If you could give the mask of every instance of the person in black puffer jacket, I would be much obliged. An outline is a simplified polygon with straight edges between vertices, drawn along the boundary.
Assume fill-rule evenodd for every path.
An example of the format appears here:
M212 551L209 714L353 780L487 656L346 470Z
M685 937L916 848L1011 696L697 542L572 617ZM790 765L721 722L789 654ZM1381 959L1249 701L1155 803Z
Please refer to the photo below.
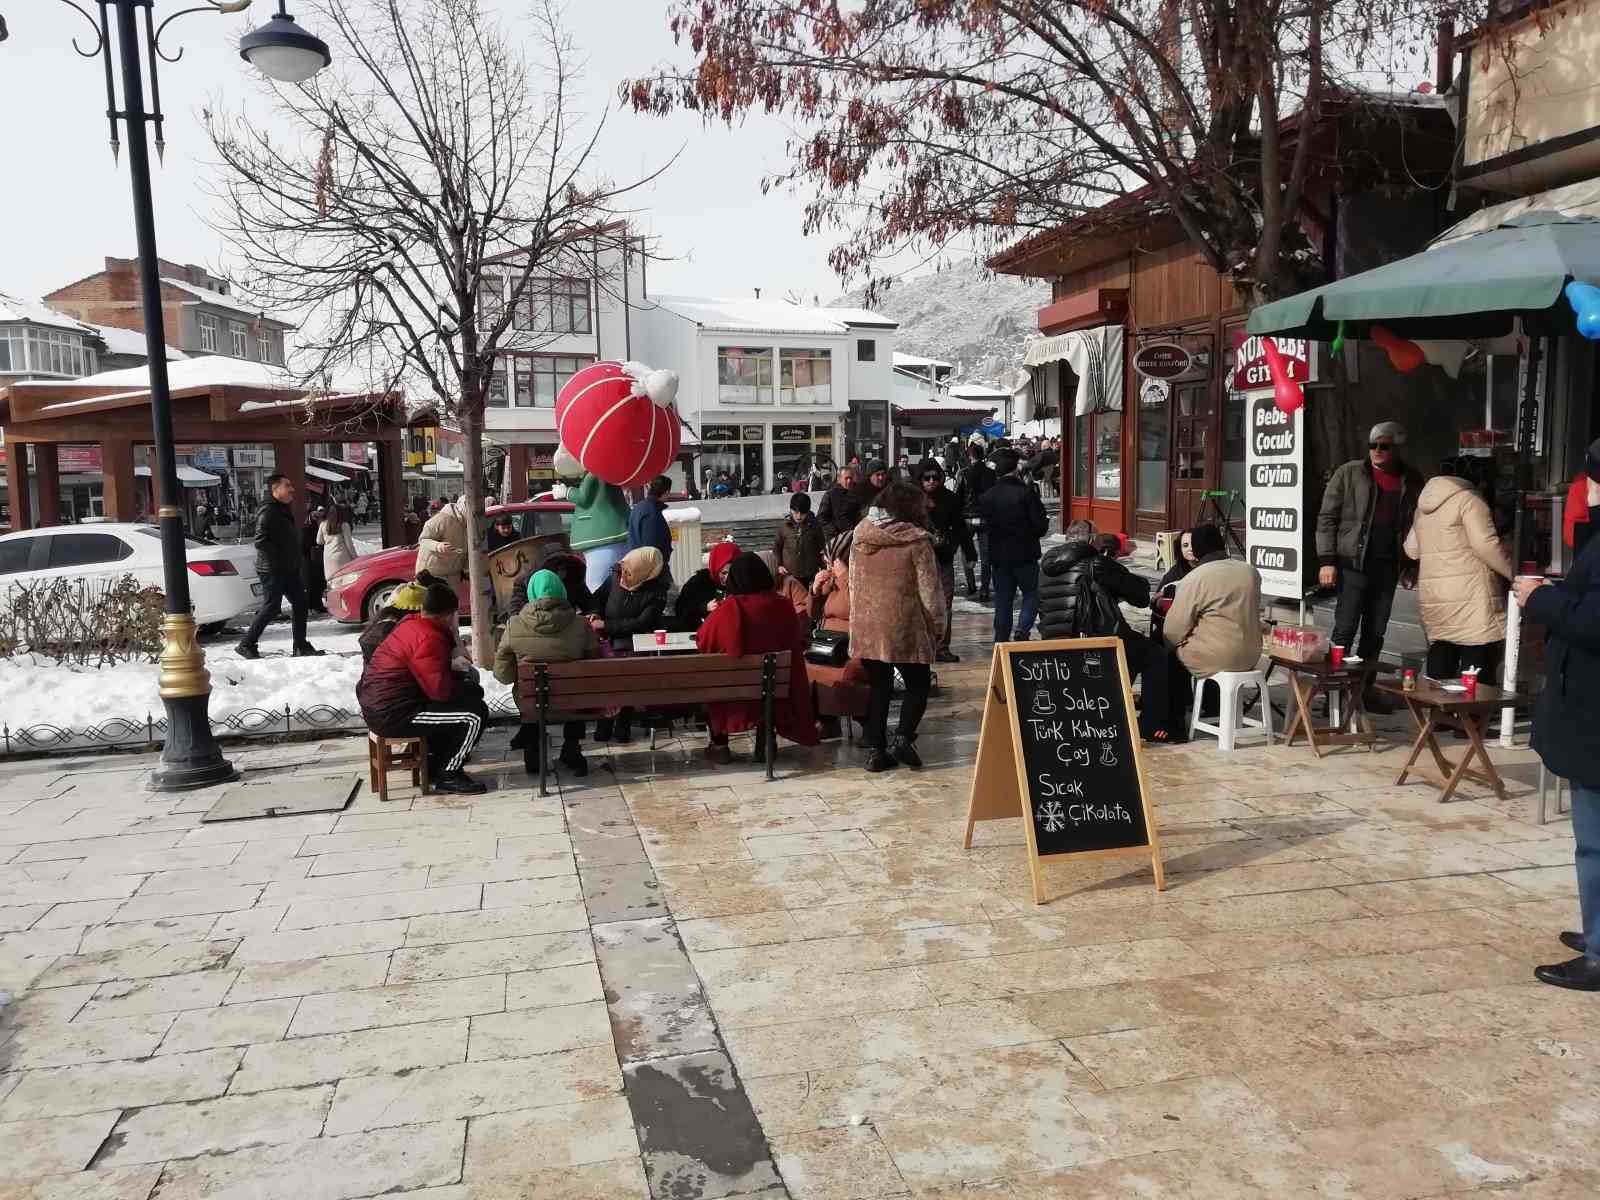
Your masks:
M1131 678L1137 677L1144 665L1149 645L1148 638L1129 627L1118 606L1123 603L1143 609L1150 606L1150 582L1116 561L1122 540L1115 534L1097 535L1093 524L1081 519L1068 527L1066 544L1051 550L1041 562L1039 626L1045 639L1117 636L1123 641Z
M612 641L613 649L625 655L633 653L633 636L668 627L665 616L671 579L665 568L665 560L658 548L651 546L631 550L622 558L605 588L606 596L601 634ZM629 742L633 709L624 707L612 722L600 721L596 724L595 741Z
M922 492L929 505L928 524L933 537L936 563L945 600L945 616L936 653L936 662L952 663L960 660L950 647L952 614L955 585L954 562L958 548L963 551L970 565L976 557L971 528L964 517L961 502L947 486L943 468L937 460L928 457L921 465L917 473Z

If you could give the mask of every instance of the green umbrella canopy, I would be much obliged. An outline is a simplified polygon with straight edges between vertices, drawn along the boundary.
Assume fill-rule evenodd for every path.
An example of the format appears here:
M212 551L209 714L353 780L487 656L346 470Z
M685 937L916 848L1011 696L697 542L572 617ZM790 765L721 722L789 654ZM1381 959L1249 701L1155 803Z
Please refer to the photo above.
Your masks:
M1500 336L1512 331L1514 318L1521 317L1526 330L1546 336L1574 332L1574 317L1561 289L1572 279L1600 285L1600 219L1533 210L1495 228L1441 245L1365 272L1258 307L1249 316L1248 332L1331 340L1344 321L1347 337L1365 337L1372 324L1382 324L1399 336L1422 340Z

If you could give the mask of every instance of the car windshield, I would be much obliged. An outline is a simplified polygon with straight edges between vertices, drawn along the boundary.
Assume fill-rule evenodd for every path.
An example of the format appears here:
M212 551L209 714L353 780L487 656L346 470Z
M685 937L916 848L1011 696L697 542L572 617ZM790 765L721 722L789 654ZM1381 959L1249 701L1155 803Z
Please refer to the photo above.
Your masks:
M160 529L145 526L139 526L133 531L160 540L161 534ZM187 549L202 548L207 544L185 537L185 545Z

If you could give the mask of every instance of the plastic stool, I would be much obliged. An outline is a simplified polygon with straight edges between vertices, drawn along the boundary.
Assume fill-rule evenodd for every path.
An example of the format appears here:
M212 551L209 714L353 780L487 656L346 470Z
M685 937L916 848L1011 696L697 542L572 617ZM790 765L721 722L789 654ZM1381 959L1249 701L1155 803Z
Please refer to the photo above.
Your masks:
M387 738L370 731L368 737L370 782L372 790L382 802L388 802L387 775L392 770L407 770L411 772L412 782L420 794L426 794L431 790L425 741L420 737Z
M1189 731L1191 740L1201 731L1218 737L1220 751L1233 751L1240 728L1259 728L1264 732L1267 745L1273 745L1272 713L1265 671L1257 670L1218 673L1194 679L1193 709ZM1220 691L1218 725L1202 721L1200 713L1205 682L1216 682ZM1242 717L1242 689L1255 684L1260 689L1261 715L1258 719Z

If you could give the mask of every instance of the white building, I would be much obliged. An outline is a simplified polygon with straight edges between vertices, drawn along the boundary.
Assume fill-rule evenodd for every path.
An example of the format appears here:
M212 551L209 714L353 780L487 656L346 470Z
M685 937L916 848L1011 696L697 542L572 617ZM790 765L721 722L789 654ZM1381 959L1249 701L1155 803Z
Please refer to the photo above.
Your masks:
M645 257L622 223L613 223L573 246L550 267L531 279L515 302L512 293L521 273L513 257L508 256L497 286L486 286L478 299L480 324L513 306L513 317L501 364L491 381L485 416L486 441L507 451L509 495L518 499L543 489L554 479L553 458L557 445L553 404L562 386L581 368L603 359L623 361L641 356L635 330L645 289Z
M680 372L679 410L699 435L698 483L703 489L723 471L736 480L758 479L762 491L770 491L780 477L807 473L813 463L837 464L858 453L863 459L881 454L887 441L893 388L892 369L896 321L867 310L800 306L773 300L655 295L635 317L636 358Z

